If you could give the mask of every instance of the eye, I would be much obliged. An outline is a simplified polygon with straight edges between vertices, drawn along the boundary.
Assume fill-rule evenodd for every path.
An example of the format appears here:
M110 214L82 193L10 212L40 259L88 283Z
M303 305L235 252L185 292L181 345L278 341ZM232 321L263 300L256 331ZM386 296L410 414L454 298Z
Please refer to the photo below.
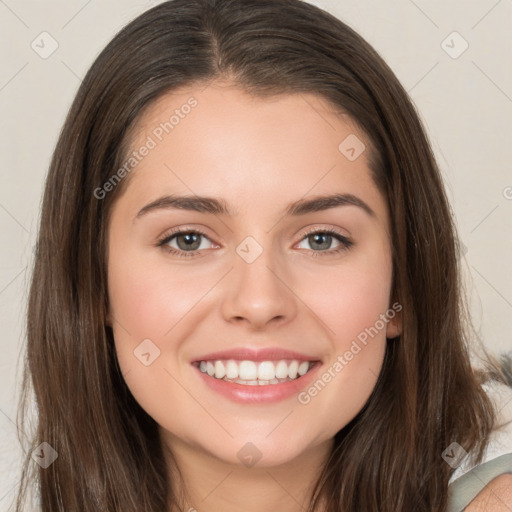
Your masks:
M208 249L207 244L203 244L204 239L209 240L206 234L197 229L185 230L177 230L169 234L165 234L163 238L159 240L157 246L161 247L168 252L179 256L188 257L196 256L196 251L204 249ZM170 244L175 244L174 246Z
M198 251L210 248L205 240L211 241L206 234L197 228L191 229L181 229L165 234L156 244L169 253L181 257L194 257L199 255ZM313 256L333 255L349 249L355 244L347 237L335 230L330 229L318 229L309 231L302 239L300 243L307 242L312 247L311 254ZM335 249L330 249L334 238L339 244Z
M313 248L312 256L326 255L330 255L344 251L353 246L353 242L348 238L337 231L333 229L316 229L308 232L302 240L301 243L305 241ZM328 250L324 249L329 249L334 239L337 240L339 244L337 248Z

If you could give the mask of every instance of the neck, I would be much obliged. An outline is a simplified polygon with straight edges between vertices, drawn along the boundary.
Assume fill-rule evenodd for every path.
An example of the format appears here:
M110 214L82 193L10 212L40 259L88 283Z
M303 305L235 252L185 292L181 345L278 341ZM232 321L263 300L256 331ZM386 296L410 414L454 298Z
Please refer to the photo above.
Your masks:
M230 464L194 446L190 446L167 432L163 437L170 475L174 475L174 479L170 484L182 510L186 512L212 512L221 510L225 512L260 512L266 510L278 510L282 512L301 512L308 510L314 486L327 459L332 448L333 440L329 440L302 453L292 460L278 466L265 467L259 463L252 467ZM173 504L168 511L175 512L180 510ZM182 478L176 478L178 471ZM172 471L173 466L179 470Z

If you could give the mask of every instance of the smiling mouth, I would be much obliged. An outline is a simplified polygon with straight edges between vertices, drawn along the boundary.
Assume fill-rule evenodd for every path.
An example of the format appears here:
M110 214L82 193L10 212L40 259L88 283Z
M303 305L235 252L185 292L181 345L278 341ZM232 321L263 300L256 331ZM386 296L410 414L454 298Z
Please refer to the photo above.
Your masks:
M309 372L317 361L301 361L293 359L285 359L270 361L263 361L259 362L248 360L238 360L230 359L226 360L216 359L218 360L198 361L193 363L201 372L215 379L250 386L260 386L284 383L293 381L298 379Z

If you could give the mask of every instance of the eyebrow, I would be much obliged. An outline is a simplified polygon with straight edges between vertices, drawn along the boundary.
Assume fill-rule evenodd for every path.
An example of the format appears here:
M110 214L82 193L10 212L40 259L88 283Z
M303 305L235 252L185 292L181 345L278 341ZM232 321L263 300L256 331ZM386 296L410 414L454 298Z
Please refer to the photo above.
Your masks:
M225 201L211 197L201 196L187 196L165 195L144 206L137 214L133 221L151 212L163 209L181 209L216 215L221 215L232 216L238 214L229 209ZM372 217L376 217L375 213L368 204L356 196L351 194L343 194L338 193L330 195L321 195L306 199L301 199L291 203L285 209L284 216L299 216L314 212L318 212L342 206L355 206L360 208Z

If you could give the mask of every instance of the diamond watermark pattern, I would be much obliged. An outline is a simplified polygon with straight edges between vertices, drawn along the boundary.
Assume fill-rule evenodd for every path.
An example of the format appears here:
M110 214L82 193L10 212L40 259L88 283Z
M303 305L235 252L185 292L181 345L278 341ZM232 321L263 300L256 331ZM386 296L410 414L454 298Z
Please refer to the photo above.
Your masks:
M150 365L159 357L161 352L157 345L149 339L145 339L135 348L134 353L135 357L140 361L146 366Z
M34 51L43 59L49 58L57 49L59 45L57 41L47 32L43 31L32 41L31 46Z
M467 454L463 447L456 442L452 442L442 453L442 457L453 469L457 468L460 464L462 460Z
M354 134L349 134L340 144L338 148L341 153L350 161L354 161L364 152L365 148L365 144Z
M47 442L43 442L33 451L31 455L32 459L44 469L46 469L57 459L58 455L57 451L49 444Z
M469 43L465 40L461 34L456 31L452 31L442 42L441 47L452 59L456 59L460 57L469 47Z
M263 251L263 247L252 237L248 236L237 246L236 250L237 254L249 264L253 262L261 255Z
M262 458L262 454L254 444L250 442L248 442L238 451L237 455L241 462L247 467L252 467Z

